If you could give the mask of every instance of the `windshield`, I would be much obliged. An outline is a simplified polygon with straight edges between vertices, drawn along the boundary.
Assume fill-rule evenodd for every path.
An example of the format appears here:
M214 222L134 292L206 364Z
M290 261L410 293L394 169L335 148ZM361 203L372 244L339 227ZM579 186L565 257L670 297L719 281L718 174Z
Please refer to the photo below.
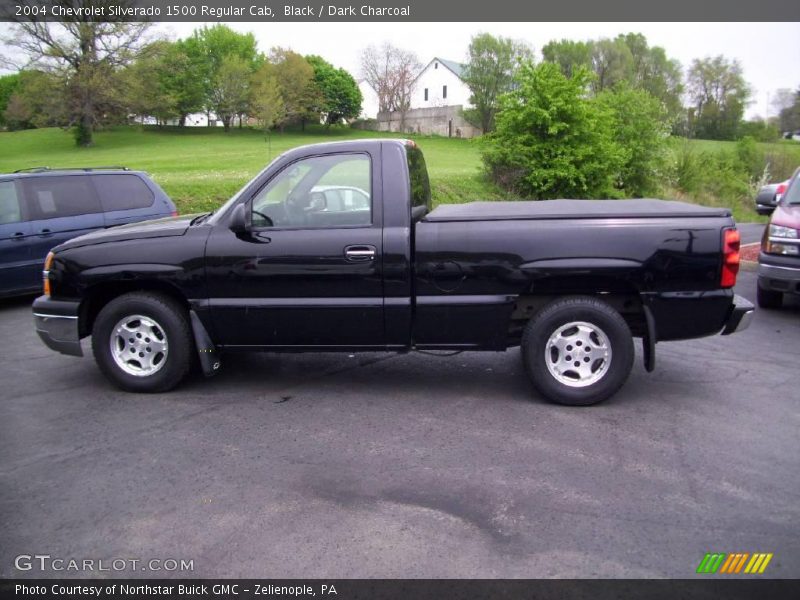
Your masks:
M237 201L248 187L252 181L260 177L271 165L274 161L272 161L254 177L243 185L231 198L220 207L214 210L212 215L209 220L209 223L216 224L222 215L226 213L228 209L235 205ZM277 157L276 161L281 157Z
M786 203L793 205L800 205L800 184L798 181L800 173L800 168L795 173L792 179L784 198Z

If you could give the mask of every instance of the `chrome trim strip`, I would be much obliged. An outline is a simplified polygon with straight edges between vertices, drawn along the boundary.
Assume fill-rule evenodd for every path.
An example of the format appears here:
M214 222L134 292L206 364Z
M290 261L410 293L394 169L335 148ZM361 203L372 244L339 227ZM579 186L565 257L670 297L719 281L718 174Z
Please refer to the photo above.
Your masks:
M47 318L70 319L78 319L79 317L78 316L58 315L47 314L39 313L34 313L34 316L43 318Z

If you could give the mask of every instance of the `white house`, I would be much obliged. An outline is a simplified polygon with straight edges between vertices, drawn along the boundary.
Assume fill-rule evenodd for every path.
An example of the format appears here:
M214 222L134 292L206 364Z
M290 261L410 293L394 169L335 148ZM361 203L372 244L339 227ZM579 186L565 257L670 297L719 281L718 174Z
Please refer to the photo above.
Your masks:
M358 81L358 86L362 94L362 108L359 116L363 119L374 119L377 117L379 106L378 97L374 89L363 79Z
M460 105L465 108L471 107L469 100L471 94L469 88L462 78L466 65L457 62L434 57L416 78L411 105L411 109L451 106Z

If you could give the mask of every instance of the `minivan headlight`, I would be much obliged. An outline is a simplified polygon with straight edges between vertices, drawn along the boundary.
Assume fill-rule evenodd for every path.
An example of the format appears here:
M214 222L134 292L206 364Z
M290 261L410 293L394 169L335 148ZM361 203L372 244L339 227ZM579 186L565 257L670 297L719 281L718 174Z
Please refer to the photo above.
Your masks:
M793 228L780 225L770 224L769 227L769 236L772 237L798 239L798 230Z
M770 224L768 228L767 235L763 242L762 250L766 253L770 254L783 255L800 256L800 241L797 229L781 225Z

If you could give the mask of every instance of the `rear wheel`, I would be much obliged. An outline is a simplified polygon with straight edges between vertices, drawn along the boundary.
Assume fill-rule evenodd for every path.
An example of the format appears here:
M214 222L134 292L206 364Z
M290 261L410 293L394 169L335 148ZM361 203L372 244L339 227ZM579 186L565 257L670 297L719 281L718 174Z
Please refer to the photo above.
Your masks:
M123 295L109 302L99 313L93 327L92 346L95 359L101 371L112 383L125 390L135 392L163 392L175 387L187 374L191 365L192 353L192 339L186 311L169 297L157 293L136 292Z
M634 354L632 337L626 322L609 304L592 297L569 297L556 300L544 307L526 326L521 343L524 366L535 389L549 400L563 405L582 406L594 404L610 397L624 384L631 370Z
M777 291L765 289L757 285L757 303L760 308L771 309L776 309L781 307L783 302L783 293Z

